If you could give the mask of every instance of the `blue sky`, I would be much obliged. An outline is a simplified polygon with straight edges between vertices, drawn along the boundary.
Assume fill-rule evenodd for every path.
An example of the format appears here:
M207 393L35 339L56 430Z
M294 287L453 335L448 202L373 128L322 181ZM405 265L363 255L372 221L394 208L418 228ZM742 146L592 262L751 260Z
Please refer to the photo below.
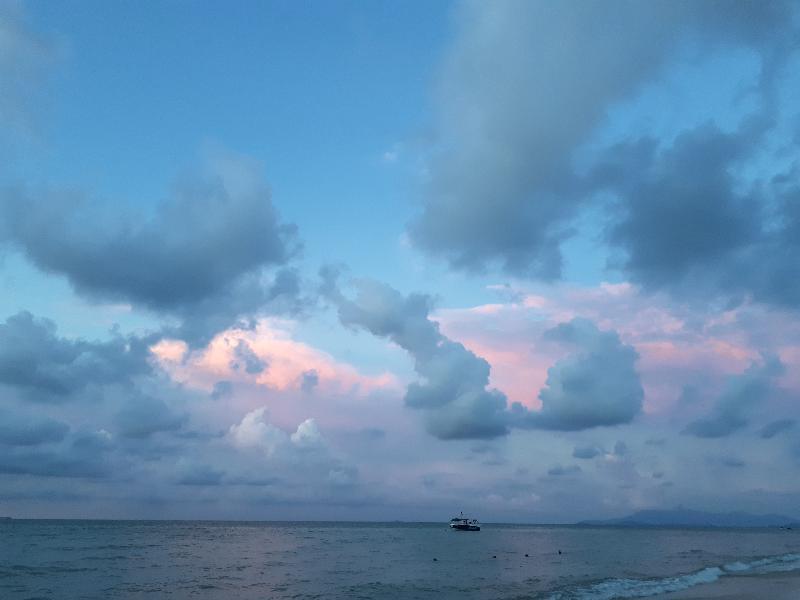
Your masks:
M791 3L506 2L244 2L231 6L216 2L4 2L0 8L0 318L0 512L18 516L73 516L438 519L465 501L486 520L566 521L682 504L708 510L793 511L800 488L792 483L800 458L797 398L800 391L800 250L797 7Z

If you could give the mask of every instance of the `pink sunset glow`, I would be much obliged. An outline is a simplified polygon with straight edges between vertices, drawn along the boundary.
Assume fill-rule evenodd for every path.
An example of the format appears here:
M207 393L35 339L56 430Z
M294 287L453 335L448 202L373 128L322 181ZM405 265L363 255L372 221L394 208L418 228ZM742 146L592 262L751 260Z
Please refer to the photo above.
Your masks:
M225 380L251 383L282 391L299 390L302 385L304 373L314 372L318 379L318 389L324 393L347 393L366 394L379 389L400 389L400 384L392 373L386 372L376 375L365 375L351 365L336 360L325 352L291 338L291 322L274 319L262 319L254 330L229 329L216 335L206 348L187 355L187 346L183 342L175 340L163 340L151 348L159 363L174 379L191 387L210 391L218 381ZM263 371L257 374L248 374L245 370L234 368L236 362L235 349L240 341L244 341L256 356L266 363Z

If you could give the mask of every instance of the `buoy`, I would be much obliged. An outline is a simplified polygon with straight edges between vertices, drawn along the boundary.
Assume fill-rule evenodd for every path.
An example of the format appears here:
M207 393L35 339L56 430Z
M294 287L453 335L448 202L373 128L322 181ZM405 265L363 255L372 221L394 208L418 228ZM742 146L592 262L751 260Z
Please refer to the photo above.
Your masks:
M529 557L529 556L526 552L525 557Z
M493 555L493 558L497 558L497 556L495 555Z
M558 550L558 554L561 555L562 553L562 551L560 550Z
M433 560L434 561L438 561L438 559L434 557Z

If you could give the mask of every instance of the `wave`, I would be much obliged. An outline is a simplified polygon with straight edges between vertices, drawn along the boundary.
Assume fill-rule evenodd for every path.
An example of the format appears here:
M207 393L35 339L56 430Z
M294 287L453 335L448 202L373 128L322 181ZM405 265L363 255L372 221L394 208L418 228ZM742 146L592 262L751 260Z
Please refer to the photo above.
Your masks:
M766 557L748 562L735 562L720 566L707 567L692 573L658 579L628 579L618 578L606 580L587 586L561 591L549 596L547 600L611 600L621 598L642 598L671 592L682 591L701 584L712 583L729 574L761 574L790 571L800 569L800 554L791 553L782 555Z

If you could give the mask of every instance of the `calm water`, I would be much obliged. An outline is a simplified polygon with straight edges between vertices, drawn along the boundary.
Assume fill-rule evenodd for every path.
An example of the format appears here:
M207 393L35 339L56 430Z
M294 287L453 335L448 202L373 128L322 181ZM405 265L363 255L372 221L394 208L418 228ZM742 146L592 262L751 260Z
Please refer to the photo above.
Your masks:
M470 599L643 597L716 579L731 572L748 573L800 569L800 532L765 530L632 529L485 525L480 533L455 532L440 524L48 521L0 521L0 598L108 599L119 598L232 598L255 599L294 598L466 598Z

